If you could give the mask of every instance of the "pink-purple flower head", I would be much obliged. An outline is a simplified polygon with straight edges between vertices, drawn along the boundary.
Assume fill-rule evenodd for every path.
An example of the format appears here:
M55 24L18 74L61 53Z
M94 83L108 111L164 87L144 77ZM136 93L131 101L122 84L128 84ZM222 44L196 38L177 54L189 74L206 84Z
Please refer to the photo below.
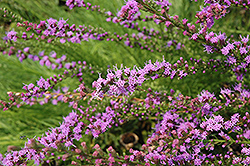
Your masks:
M71 9L72 9L77 6L77 7L81 7L85 5L83 0L67 0L66 3L67 6Z
M226 61L224 61L230 64L236 64L236 61L235 57L232 56L228 56Z
M203 128L208 131L221 131L219 130L223 129L224 119L222 116L218 115L219 116L213 115L213 117L211 117L205 121L200 124L200 127Z
M227 55L229 54L230 50L233 50L235 46L233 45L235 44L227 43L229 44L221 49L222 54Z
M115 121L113 120L116 116L116 114L114 110L113 111L109 105L105 110L107 111L98 114L94 117L91 118L91 122L88 126L88 129L86 133L87 135L90 131L95 138L99 136L99 134L103 133L114 124Z
M173 5L167 0L156 0L158 1L154 1L157 5L161 6L162 9L167 8L168 11L169 7L169 6Z
M244 131L243 135L246 139L250 139L250 129L248 129Z
M16 42L17 40L17 31L16 33L13 29L12 31L10 31L6 33L7 35L7 36L3 38L6 42L9 40Z
M230 89L226 88L222 89L221 87L221 92L219 93L224 94L230 95L232 92L235 92Z
M248 37L244 37L243 35L243 38L240 34L241 41L244 43L247 43L249 40L249 35L246 36Z
M118 15L117 13L118 17L123 18L128 20L132 20L137 12L139 12L138 3L134 0L130 0L126 2L126 6L125 4L118 13Z
M41 78L38 82L37 80L37 84L40 88L44 88L46 91L50 86L49 82L45 80L45 79L41 77Z
M224 124L224 126L226 130L233 129L237 129L237 124L240 120L238 119L240 119L240 115L241 114L237 113L231 116L231 120L226 121Z
M196 15L196 16L198 19L196 23L202 23L204 26L204 22L206 22L205 26L206 25L209 29L214 25L214 18L217 19L222 18L220 17L225 16L226 12L226 10L227 6L223 5L218 4L220 3L213 3L215 2L211 3L211 5L206 7L201 10L203 11L198 12Z
M214 93L211 93L207 91L203 90L202 91L200 94L199 96L198 94L198 98L200 102L206 102L214 98L215 94L214 96Z

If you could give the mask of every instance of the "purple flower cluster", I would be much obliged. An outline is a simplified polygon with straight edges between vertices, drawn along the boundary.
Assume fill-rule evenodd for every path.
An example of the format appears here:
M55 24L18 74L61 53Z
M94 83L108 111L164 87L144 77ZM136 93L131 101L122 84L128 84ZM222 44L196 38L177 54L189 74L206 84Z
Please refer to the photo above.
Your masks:
M47 136L38 137L37 140L38 142L46 147L50 147L53 148L58 149L58 146L63 146L67 147L74 146L73 141L74 139L78 140L82 137L81 133L84 126L84 123L78 121L79 116L76 112L72 112L66 117L65 117L63 122L60 126L60 127L53 128L52 130L45 133L46 135ZM70 128L73 127L73 130Z
M106 36L108 36L108 32L99 33L97 33L102 31L100 30L96 30L93 28L88 28L81 25L80 24L77 28L75 24L71 25L67 24L67 20L61 19L62 20L58 20L51 18L44 21L40 21L40 23L38 24L26 21L17 24L18 27L26 27L27 34L25 31L20 37L19 37L17 33L15 31L11 31L7 33L7 35L4 39L6 42L10 40L12 40L17 41L17 37L24 40L28 40L35 39L39 41L45 41L49 43L50 43L58 38L60 42L62 44L66 42L66 41L74 43L81 43L81 41L88 41L88 39L101 40ZM29 36L28 35L29 31L30 31L34 32Z
M156 4L162 8L160 9L163 9L167 11L169 10L169 6L173 5L167 0L158 0L154 2L156 3L154 4Z
M22 102L28 104L33 105L35 100L34 97L36 97L37 98L42 96L45 92L47 90L52 87L52 85L49 79L47 80L41 77L41 79L37 81L37 86L36 86L32 83L31 83L28 85L23 86L23 89L26 90L26 93L18 93L8 92L9 100L11 102L3 102L2 100L1 104L3 104L3 109L6 110L10 108L11 106L15 105L18 107L20 107L22 104ZM17 100L20 99L21 99L21 103ZM60 80L62 80L61 77Z
M146 65L142 68L135 67L132 69L125 67L124 69L123 66L119 69L115 66L115 70L107 69L108 75L107 73L106 79L102 78L100 74L98 80L93 82L92 85L96 90L92 94L92 98L102 98L106 92L110 96L128 95L134 92L137 86L141 86L144 81L149 80L149 75L152 80L162 77L170 77L172 80L175 76L181 79L189 74L195 74L197 70L193 71L200 66L208 64L214 70L217 66L220 66L220 62L212 66L211 64L218 61L211 60L206 63L201 60L191 59L191 61L198 65L197 67L193 66L189 66L187 61L184 61L182 57L176 63L172 65L164 60L161 62L156 61L155 63L152 63L151 60L145 64Z
M8 32L6 37L5 37L2 39L6 41L4 42L12 41L16 42L18 37L17 36L17 32L16 32L13 30Z
M245 105L248 101L249 96L250 98L250 93L249 89L245 89L241 86L243 86L242 83L238 83L240 84L236 84L233 88L234 90L229 89L231 88L227 88L221 89L221 93L223 97L226 101L226 105L228 105L237 101L241 103L241 104L238 105L238 108L240 108ZM237 93L237 95L234 94Z
M39 64L43 66L45 65L46 66L49 68L53 69L53 70L57 68L57 69L61 69L63 66L63 62L66 61L66 56L64 55L61 56L63 57L57 58L56 52L51 52L49 56L44 54L44 51L39 52L39 53L40 54L36 55L31 54L31 50L30 47L26 47L22 50L17 50L13 47L10 47L9 51L4 51L3 54L8 54L9 56L14 54L15 52L16 54L16 55L20 61L21 62L26 59L30 59L34 61L39 61Z
M145 37L149 40L143 40L139 43L137 37L133 36L131 37L136 39L133 41L129 40L127 33L123 36L119 35L115 35L114 37L106 32L100 33L92 29L85 29L87 28L80 25L78 29L75 25L69 26L64 19L58 21L51 18L46 21L41 21L40 24L29 23L26 21L22 23L18 23L18 26L23 26L27 27L27 31L33 30L37 33L31 35L30 38L36 38L38 40L46 41L50 43L51 42L58 38L61 43L63 43L67 41L75 43L79 43L83 40L93 39L98 40L104 40L105 38L109 41L116 41L127 40L123 43L131 47L137 46L141 48L141 49L145 49L152 52L156 51L161 52L168 49L164 46L160 47L156 46L156 42L152 42L151 37L159 38L160 40L169 40L170 38L165 39L166 36L162 39L162 35L158 32L150 34L150 32L148 35L145 26L143 29L137 28L139 32L138 37L142 39L141 37L143 33L144 39ZM138 12L131 21L125 20L119 23L123 26L129 28L136 29L137 25L133 26L135 24L131 22L139 18L140 14ZM172 45L176 46L176 50L181 49L182 43L173 42ZM95 10L102 13L98 6L92 6L92 10ZM27 34L24 32L22 36L23 40L28 40ZM147 17L142 21L150 20L154 17ZM114 15L110 12L106 12L109 17ZM113 21L116 22L117 18L113 16ZM26 56L21 55L21 60ZM72 3L81 3L77 1L78 2L69 2ZM166 4L168 2L158 2ZM170 45L168 42L168 47ZM111 18L108 19L111 20ZM164 43L161 44L164 45Z
M195 114L200 115L199 111L203 106L199 104L202 102L212 105L220 103L214 96L215 95L204 90L197 98L193 99L180 95L175 98L168 96L169 106L170 107L176 108L165 112L162 116L162 120L155 126L155 131L147 141L147 144L142 146L143 150L142 151L134 150L130 150L131 154L128 161L124 158L126 163L139 161L154 164L183 164L187 162L194 162L195 165L200 165L203 163L213 163L215 157L209 153L203 153L202 150L205 149L210 151L214 151L213 141L214 142L218 141L212 138L210 143L206 141L210 134L216 132L220 137L227 139L223 142L234 141L228 136L232 133L237 133L237 144L249 138L249 130L247 127L250 122L250 118L249 113L246 112L244 117L242 117L237 113L231 116L231 119L226 121L219 115L204 114L210 118L203 118L201 121L196 118ZM122 114L127 115L126 108L130 111L132 107L127 107L126 103L110 101L113 108L106 106L106 112L98 113L96 108L88 108L83 111L82 109L78 109L81 113L72 112L66 117L60 127L57 127L45 133L45 136L39 137L37 139L40 144L50 148L57 149L60 147L76 148L72 141L75 140L79 140L82 136L82 131L86 134L91 134L95 137L104 132L114 124L116 116L122 117ZM249 148L247 144L242 148L241 153L245 155L239 159L229 151L227 155L223 156L226 160L239 163L248 164ZM99 148L95 146L96 151L93 153L93 157L99 156L98 162L111 163L115 163L115 158L120 157L115 155L107 161L101 157L104 152ZM193 115L189 118L183 118L179 112L181 109L187 110L192 109ZM84 124L81 118L84 116L91 123L88 125ZM148 110L145 98L145 104L141 105L143 110L144 109ZM163 105L161 104L167 100L159 100L157 105ZM10 162L14 162L5 157L3 161ZM157 93L154 93L158 97L161 95ZM131 115L138 116L137 114L131 113ZM40 152L36 152L33 156L37 155ZM29 160L35 160L32 156ZM238 85L235 89L239 89ZM215 106L212 110L216 110ZM240 134L243 130L244 134ZM94 112L95 115L91 117ZM44 158L40 157L39 160Z
M25 148L19 151L13 151L12 153L8 153L1 161L3 165L9 166L13 166L19 164L17 165L23 164L21 165L26 165L27 161L32 160L33 160L35 165L38 165L42 163L42 159L44 159L46 154L45 152L40 152L38 153L35 149L31 149Z
M106 128L111 128L112 124L116 123L115 122L114 119L116 116L116 115L115 111L110 108L112 107L106 107L106 108L105 112L99 113L94 117L89 118L90 124L87 126L88 128L85 133L85 134L89 134L91 131L91 133L94 137L94 138L98 137L99 134L103 133L108 129Z
M218 3L214 3L212 4L211 5L204 8L203 9L203 10L197 13L196 16L198 19L196 23L202 23L204 27L206 27L210 29L213 26L214 22L214 18L217 19L221 18L221 17L225 16L225 15L227 11L225 10L229 7L225 5L221 5Z
M155 131L147 141L147 144L142 146L143 151L134 150L130 149L132 154L130 157L130 161L136 161L136 160L152 164L163 164L176 165L174 164L182 165L188 162L195 165L199 165L211 163L214 163L214 157L211 152L214 151L214 147L212 143L218 141L213 139L210 141L212 142L206 141L211 133L211 131L216 132L221 136L226 139L225 142L226 143L231 140L229 136L222 131L223 128L228 131L237 132L241 130L240 123L240 118L239 114L234 114L229 121L225 121L220 115L212 117L208 119L203 121L200 126L206 130L201 130L195 121L195 119L186 120L181 118L179 114L173 113L171 110L166 112L163 116L163 120L155 126ZM249 143L246 147L242 148L241 153L246 156L240 159L235 156L232 152L228 151L227 155L221 156L225 161L236 163L249 164ZM244 116L243 118L245 122L249 123L250 121L246 120L248 116ZM219 162L222 162L218 155L215 156L218 157ZM205 151L201 151L206 148L207 154ZM225 145L223 143L222 147Z
M85 5L84 0L67 0L66 3L67 6L71 9L72 9L77 6L78 7L84 7Z
M150 60L143 69L138 69L136 66L132 69L126 67L124 68L119 69L116 67L115 69L117 70L113 71L109 69L108 72L106 80L100 77L99 78L98 80L93 82L92 86L97 89L93 92L93 97L103 97L103 96L106 92L110 95L123 95L121 94L128 95L129 93L133 93L136 87L137 86L141 86L142 84L146 79L146 75L150 72L154 72L159 70L164 67L166 75L172 75L172 77L178 72L174 70L172 70L171 65L163 60L163 62L161 63L157 62L153 65ZM102 90L103 86L104 88L105 86L109 86L107 90Z
M31 83L28 85L24 85L23 88L26 92L27 93L18 93L8 92L9 100L11 102L1 102L2 105L3 103L3 109L6 110L15 105L18 107L19 107L24 104L27 104L32 105L36 103L38 98L39 98L46 94L44 93L48 90L53 88L55 84L62 81L62 75L58 75L57 77L55 74L54 78L50 77L52 78L45 80L42 76L39 81L38 79L36 86L32 83ZM40 102L41 105L44 104L44 100ZM48 103L48 101L45 97L45 102L47 101ZM22 101L19 101L20 100Z
M248 54L250 46L246 44L249 40L249 36L240 36L241 40L242 41L237 41L229 42L231 41L226 41L227 36L223 33L224 34L218 34L218 35L212 32L208 33L206 31L206 33L205 37L206 41L211 43L211 45L205 45L205 49L207 53L220 52L224 55L226 59L225 62L229 65L227 66L232 66L232 69L237 77L237 80L242 80L246 72L248 72L247 68L248 68L250 62L249 60L249 56ZM241 61L241 64L237 63L237 61Z
M25 104L32 105L38 103L42 105L51 101L53 105L57 105L58 102L62 102L69 103L69 105L76 109L77 107L77 102L81 99L86 96L86 92L85 94L86 89L81 89L81 97L79 97L76 93L78 89L73 93L68 93L68 87L66 87L62 88L62 93L59 88L58 90L54 90L54 86L59 83L64 79L67 78L63 75L59 74L58 76L54 75L54 77L51 77L46 80L45 79L41 77L42 78L38 81L37 82L37 86L32 83L28 85L23 86L23 89L26 90L26 93L18 93L8 92L10 102L6 103L6 102L1 101L1 103L4 107L4 111L15 105L19 107ZM79 74L74 74L70 77L72 77L75 75L78 77L82 76L78 73ZM52 88L53 92L48 91ZM64 74L68 74L68 72L64 72ZM82 81L82 78L80 78L79 81Z
M85 124L78 119L82 117L77 114L77 113L72 111L67 117L65 117L63 122L60 127L56 127L45 133L45 136L39 137L38 137L36 141L32 139L28 141L25 148L19 151L12 151L11 153L7 153L5 157L1 159L2 164L6 165L7 166L13 166L17 164L21 164L25 165L29 160L34 161L34 164L38 165L44 162L43 160L51 149L50 148L56 149L66 147L64 148L68 148L72 146L75 147L74 143L73 145L73 140L80 140L81 137L82 139L82 130L85 125ZM42 149L35 149L37 145L38 146ZM43 145L44 147L40 146Z
M201 12L198 12L196 16L199 20L195 24L202 24L201 29L197 32L195 26L189 23L187 23L187 19L183 19L181 26L178 16L170 16L167 14L163 16L162 13L154 13L159 16L160 16L160 22L165 22L166 26L174 25L184 30L183 34L186 35L191 36L191 39L195 41L200 41L204 42L205 50L209 53L217 52L221 52L222 54L226 55L226 62L230 65L235 67L232 68L236 75L238 80L242 80L244 76L245 72L247 72L248 61L248 57L247 55L249 48L247 44L248 40L248 37L242 37L240 36L243 41L239 42L240 41L236 41L230 42L228 39L226 42L227 36L223 33L216 34L213 32L207 32L213 26L214 22L214 18L218 19L225 16L227 8L233 5L239 5L246 6L250 4L236 1L226 1L222 2L212 1L204 1L207 6L203 8ZM240 54L246 59L247 63L243 62L241 65L236 65L237 60L241 58L237 55ZM148 3L150 4L151 2L144 2L139 4L146 8ZM159 17L156 19L155 15L154 20L159 19ZM151 10L148 11L152 12ZM129 42L126 43L129 44ZM160 2L155 2L158 3Z
M62 55L61 57L58 57L56 52L54 51L50 52L49 56L45 54L44 51L39 52L39 54L37 55L32 54L32 49L31 51L30 47L26 47L22 50L15 51L17 50L14 49L16 48L11 46L9 50L10 51L4 51L3 54L8 54L9 56L15 54L16 51L16 56L19 58L20 62L28 58L34 61L39 61L39 63L41 66L45 66L44 65L53 70L58 69L63 69L61 68L67 69L64 71L64 75L67 75L69 70L73 71L72 77L77 76L75 77L79 78L79 82L82 82L83 78L82 79L83 71L84 70L88 70L87 66L86 61L82 61L74 62L76 61L68 62L66 55ZM56 78L52 79L53 78L49 78L56 83L57 82ZM94 73L92 69L91 71L91 67L89 67L90 71L92 74ZM59 81L61 81L61 78L59 78Z
M129 20L133 19L134 15L138 12L139 12L138 3L134 0L129 0L126 2L126 6L125 4L118 13L118 15L117 13L118 17L123 18L127 20Z

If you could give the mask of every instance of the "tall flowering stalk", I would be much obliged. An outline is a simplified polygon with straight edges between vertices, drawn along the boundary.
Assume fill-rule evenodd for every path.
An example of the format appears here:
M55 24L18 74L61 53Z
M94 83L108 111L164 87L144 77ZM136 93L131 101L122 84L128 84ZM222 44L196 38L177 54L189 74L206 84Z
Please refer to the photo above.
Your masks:
M1 10L3 17L9 17L16 21L19 28L26 31L20 32L13 30L7 32L0 49L5 56L16 56L21 62L29 58L36 63L61 73L47 78L40 77L36 83L24 84L22 92L8 92L9 101L0 100L1 108L6 111L14 106L45 104L51 101L55 106L60 102L69 103L73 110L68 116L64 117L59 127L52 128L41 136L37 136L29 140L21 150L12 149L4 155L0 154L0 164L9 166L34 164L38 165L53 164L90 165L227 165L250 165L250 117L249 113L250 93L248 86L250 57L249 52L249 35L245 36L239 35L238 40L231 40L224 32L216 33L211 30L217 20L222 19L230 12L230 7L241 7L249 9L250 1L204 1L204 6L195 16L197 20L194 25L185 18L181 18L177 15L171 15L169 11L172 4L166 0L149 1L145 0L127 0L116 15L97 6L82 0L67 0L66 4L70 9L81 7L106 16L106 21L137 32L130 34L120 34L107 32L103 29L86 26L69 25L65 19L56 20L52 18L36 23L24 21L6 10ZM144 49L154 52L181 50L188 54L185 46L177 40L182 35L193 43L203 47L206 57L199 59L180 55L175 62L169 62L164 58L154 62L149 60L142 66L127 67L123 65L110 67L105 71L83 61L69 61L66 55L59 55L53 51L48 54L41 50L37 53L32 47L24 44L33 41L60 44L68 42L81 44L81 42L91 40L121 42L126 46ZM195 98L170 90L155 90L146 83L162 79L184 79L198 73L209 77L208 72L212 74L219 73L230 73L230 77L234 82L233 86L221 87L219 95L203 89ZM142 122L150 121L151 129L145 129L145 124L141 130L151 131L146 136L137 131L138 136L130 135L129 139L124 134L120 137L120 144L126 144L122 151L113 141L105 146L100 143L102 138L109 134L114 136L130 123L136 121ZM79 86L71 92L67 87L56 89L55 87L63 81L75 77L79 80ZM92 82L92 88L85 84L84 73L94 74L99 71L99 77ZM140 25L151 20L155 26L165 26L160 31ZM172 39L166 35L176 34L176 39ZM150 15L144 17L145 12Z

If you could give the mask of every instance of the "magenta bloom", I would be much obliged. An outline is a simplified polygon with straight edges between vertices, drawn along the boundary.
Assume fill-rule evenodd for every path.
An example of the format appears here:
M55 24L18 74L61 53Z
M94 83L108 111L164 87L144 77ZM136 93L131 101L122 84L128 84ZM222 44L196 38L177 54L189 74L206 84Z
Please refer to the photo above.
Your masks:
M139 12L138 3L134 0L129 0L126 4L126 5L122 7L120 11L118 13L118 17L125 18L129 20L132 20L137 12Z
M8 32L6 37L5 40L8 39L6 40L11 40L15 42L17 41L17 32L16 32L12 30L13 31Z

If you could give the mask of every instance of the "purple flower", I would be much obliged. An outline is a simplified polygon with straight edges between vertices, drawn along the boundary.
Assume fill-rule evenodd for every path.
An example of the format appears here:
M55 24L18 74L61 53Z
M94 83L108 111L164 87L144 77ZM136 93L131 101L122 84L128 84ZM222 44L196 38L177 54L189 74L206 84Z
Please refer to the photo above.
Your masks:
M211 115L212 113L213 112L209 110L212 108L208 103L206 103L202 106L202 110L203 114L207 115Z
M240 47L239 51L240 49L240 54L245 54L249 51L246 50L246 47Z
M139 12L138 3L134 0L128 0L126 3L126 5L122 7L120 11L118 12L117 16L123 18L125 18L129 20L132 20L137 12Z
M248 55L245 59L248 65L250 62L250 55Z
M226 55L230 52L229 51L227 47L223 47L221 50L222 54Z
M202 128L204 128L208 131L220 131L223 127L223 120L225 119L221 117L223 116L217 115L219 116L213 115L213 118L211 117L205 121L200 124L201 129Z
M92 118L93 122L91 122L88 126L89 130L86 131L88 134L90 131L95 138L99 136L99 134L100 134L106 131L109 126L113 124L114 124L113 118L117 117L116 116L116 115L115 111L111 109L112 108L108 106L107 108L106 106L106 111L95 117Z
M242 85L240 82L238 85L237 83L234 87L234 90L240 92L241 94L242 90L242 87L241 89Z
M214 24L214 19L215 18L211 17L206 19L207 23L207 27L210 29Z
M105 13L108 14L110 16L112 16L112 12L109 11Z
M55 99L53 99L52 102L53 105L57 105L57 102L59 102Z
M218 39L222 41L226 41L225 40L227 37L225 33L220 34L222 33L220 32L218 36L217 34Z
M224 88L224 91L221 87L221 92L219 93L223 94L227 94L228 95L232 93L233 91L227 88Z
M244 147L241 151L241 153L246 155L250 155L250 148L248 148Z
M130 44L130 42L128 41L124 41L124 44L127 46L131 45Z
M240 34L241 41L244 43L247 43L249 40L249 35L246 36L248 37L244 37L243 35L243 38Z
M17 41L17 32L16 32L13 30L9 32L7 32L7 38L5 39L11 40L15 42Z
M199 20L195 23L202 23L206 22L207 23L207 27L210 28L213 26L214 22L214 18L217 19L222 18L220 17L225 16L226 10L226 8L229 6L221 5L218 3L213 3L215 2L211 3L211 5L207 6L202 9L202 11L198 12L196 16L198 19ZM207 2L208 1L205 1L205 5Z
M56 25L57 21L56 19L50 18L46 20L48 21L47 22L49 26L50 27L54 27Z
M32 83L31 82L28 86L28 88L29 90L34 88L34 84Z
M182 49L181 48L181 43L178 43L176 46L176 50Z
M67 69L70 69L71 68L71 64L69 63L67 63L63 66Z
M46 81L45 80L45 79L41 77L41 78L38 82L37 80L37 84L40 88L44 88L46 91L50 86L50 84Z
M203 90L202 91L200 94L199 96L198 94L198 98L200 102L204 102L214 98L214 93L211 93L207 91Z
M118 23L119 21L120 20L116 17L115 16L112 20L113 23Z
M40 60L39 63L42 67L45 63L45 61L44 60Z
M112 18L110 17L105 20L108 22L112 21Z
M236 61L235 57L231 56L229 56L228 55L227 60L226 62L231 64L235 64L236 62Z
M167 0L163 0L159 1L156 1L154 2L162 8L162 9L167 8L168 11L169 7L170 5L171 7L171 3Z
M57 25L59 30L61 30L64 26L66 24L67 20L60 19L62 20L59 20Z
M167 42L167 47L169 47L173 44L172 40L171 40Z
M249 130L245 130L243 134L243 135L246 139L250 139L250 130L248 129Z
M65 144L66 147L72 146L74 144L70 141L67 141Z
M40 60L38 56L36 54L33 58L34 61L39 61Z
M213 43L218 43L219 38L217 36L215 37L211 37L210 42Z
M29 47L25 47L24 50L24 52L28 53L29 49Z
M181 70L180 72L179 70L179 75L178 75L180 79L181 79L186 76L189 75L183 71L185 70Z
M232 117L231 115L231 120L229 120L224 123L225 127L225 129L228 129L226 130L233 128L235 128L237 126L237 122L239 122L240 115L238 113L234 114Z
M229 44L225 47L229 48L227 49L230 50L234 49L235 45L234 47L234 44L228 43Z
M208 54L213 53L213 47L208 45L204 45L205 47L204 53L206 51Z
M45 65L48 67L50 67L52 63L48 60L46 62L45 60Z
M62 38L60 39L60 43L62 43L62 44L66 42L66 39Z
M198 38L198 34L196 33L194 33L191 38L194 40L196 40Z

